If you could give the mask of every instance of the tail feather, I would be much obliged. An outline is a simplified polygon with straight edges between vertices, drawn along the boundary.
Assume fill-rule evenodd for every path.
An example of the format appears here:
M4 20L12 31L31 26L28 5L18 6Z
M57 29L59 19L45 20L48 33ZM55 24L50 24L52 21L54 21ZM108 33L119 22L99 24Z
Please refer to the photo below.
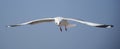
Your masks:
M68 27L67 28L75 27L77 25L75 24L70 24L66 26Z

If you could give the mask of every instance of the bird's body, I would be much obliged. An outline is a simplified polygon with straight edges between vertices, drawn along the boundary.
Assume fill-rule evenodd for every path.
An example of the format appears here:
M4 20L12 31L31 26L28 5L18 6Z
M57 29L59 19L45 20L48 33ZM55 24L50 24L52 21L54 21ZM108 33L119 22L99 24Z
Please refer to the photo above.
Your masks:
M67 18L59 17L56 17L52 18L46 18L34 20L23 23L14 25L10 25L7 27L15 27L25 25L31 25L45 22L55 22L56 25L59 26L61 32L62 30L61 26L64 26L66 31L67 31L67 28L70 27L77 26L73 24L71 24L67 21L70 20L74 21L87 25L95 27L104 28L112 28L114 26L112 25L108 25L95 23L85 21L81 20L74 19L72 18Z

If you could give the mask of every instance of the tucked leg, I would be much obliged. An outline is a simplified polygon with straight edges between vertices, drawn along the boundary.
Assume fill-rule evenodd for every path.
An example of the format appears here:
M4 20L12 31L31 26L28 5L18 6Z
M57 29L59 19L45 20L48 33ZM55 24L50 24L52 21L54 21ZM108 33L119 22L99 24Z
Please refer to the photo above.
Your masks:
M67 27L65 25L65 31L67 31Z
M59 28L62 33L62 28L61 27Z

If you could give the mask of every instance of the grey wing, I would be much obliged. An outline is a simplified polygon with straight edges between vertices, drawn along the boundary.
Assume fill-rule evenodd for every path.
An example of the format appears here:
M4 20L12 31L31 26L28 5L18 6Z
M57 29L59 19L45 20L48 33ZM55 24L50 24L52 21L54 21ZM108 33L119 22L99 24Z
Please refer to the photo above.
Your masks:
M24 23L12 25L7 26L10 27L15 27L19 26L31 24L30 25L41 23L46 22L50 22L54 21L54 18L43 18L45 19L40 19L29 21Z
M96 23L84 21L85 20L80 20L69 18L63 18L66 20L70 20L74 21L87 25L95 27L104 28L112 28L113 26L114 25L109 25Z

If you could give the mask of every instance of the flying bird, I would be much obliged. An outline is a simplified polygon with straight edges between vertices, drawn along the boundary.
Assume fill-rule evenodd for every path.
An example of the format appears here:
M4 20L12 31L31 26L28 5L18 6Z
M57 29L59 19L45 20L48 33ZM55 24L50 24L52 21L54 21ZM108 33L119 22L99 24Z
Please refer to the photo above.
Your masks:
M20 24L10 25L7 27L16 27L26 25L31 25L45 22L54 22L59 28L62 33L62 28L60 27L64 26L65 30L66 32L67 30L67 28L77 26L75 24L71 24L67 21L69 20L77 22L90 26L101 28L112 28L113 26L114 25L109 25L96 23L86 21L82 20L75 19L71 18L57 17L53 17L55 18L46 18L34 20L23 23Z

